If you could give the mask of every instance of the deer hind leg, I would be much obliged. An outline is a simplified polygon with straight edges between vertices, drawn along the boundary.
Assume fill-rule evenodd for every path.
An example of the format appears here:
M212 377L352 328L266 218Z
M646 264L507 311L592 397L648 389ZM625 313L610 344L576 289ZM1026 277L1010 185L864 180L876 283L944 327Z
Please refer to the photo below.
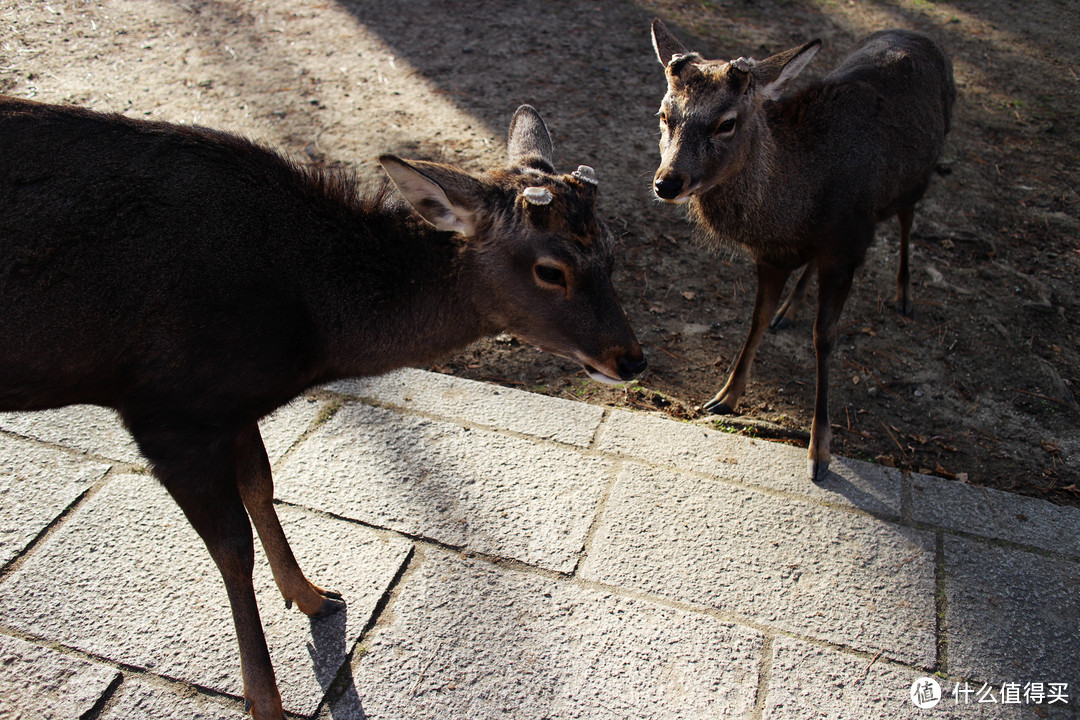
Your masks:
M253 424L240 433L236 441L236 470L239 493L254 525L269 561L275 581L288 606L295 602L300 610L310 617L323 617L346 607L338 593L325 591L311 583L304 575L299 566L283 531L273 503L273 485L270 465L257 425Z
M711 400L704 404L703 409L714 414L732 414L737 403L745 389L754 359L764 333L768 326L776 308L784 286L790 274L790 270L782 270L769 265L758 264L757 268L758 282L754 307L749 331L741 351L724 386Z
M900 228L900 253L899 264L896 279L896 290L894 304L897 310L904 316L912 316L914 308L910 287L909 254L910 233L913 222L915 206L913 204L899 210L897 215Z
M819 267L819 305L814 332L814 341L817 365L815 406L808 452L808 471L812 481L819 482L825 479L831 459L830 447L831 437L828 403L830 357L835 345L838 321L851 286L855 268L855 264L843 263L829 265L822 263Z
M805 299L814 270L814 263L808 263L804 269L792 291L776 313L770 325L772 330L782 330L791 326L794 320L795 315Z
M148 445L140 438L140 446L153 462L154 470L201 538L222 575L231 607L239 646L245 702L255 720L283 720L281 701L255 598L252 579L254 548L250 525L236 486L230 443L213 441L194 446L186 442L182 452L155 452L154 444ZM179 443L170 443L172 448L179 447Z

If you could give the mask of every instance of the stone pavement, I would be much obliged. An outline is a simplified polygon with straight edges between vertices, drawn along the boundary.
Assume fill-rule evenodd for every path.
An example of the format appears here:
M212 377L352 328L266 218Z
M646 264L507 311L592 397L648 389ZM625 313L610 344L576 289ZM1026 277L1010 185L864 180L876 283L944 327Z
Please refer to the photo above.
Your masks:
M818 487L805 480L805 451L646 414L609 409L409 369L378 379L337 383L298 400L264 421L263 432L274 467L280 516L302 566L315 582L345 594L348 610L316 623L283 605L260 553L255 564L257 593L283 699L291 716L324 720L486 718L1080 718L1080 510L838 458L830 481ZM202 545L109 411L79 406L42 413L0 416L0 717L130 720L242 719L238 657L223 585ZM945 698L933 709L918 709L911 699L912 684L926 675L936 679Z

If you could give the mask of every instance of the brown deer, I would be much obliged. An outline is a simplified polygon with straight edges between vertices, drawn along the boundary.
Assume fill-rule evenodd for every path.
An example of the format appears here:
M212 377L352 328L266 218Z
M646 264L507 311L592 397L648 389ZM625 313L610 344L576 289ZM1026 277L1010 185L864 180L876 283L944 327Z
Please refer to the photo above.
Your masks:
M662 201L687 204L692 218L704 229L709 241L741 249L756 262L758 284L748 336L724 386L702 408L716 414L731 414L747 384L753 360L767 326L779 329L790 323L815 270L819 280L818 312L813 334L817 361L817 389L808 458L809 475L815 482L825 478L831 457L828 406L829 361L837 336L837 322L857 269L874 237L875 224L894 215L899 218L901 246L895 305L905 316L912 312L907 250L915 206L927 188L948 132L955 91L950 60L934 41L920 33L891 29L865 36L833 72L794 95L783 96L786 86L802 71L821 44L816 40L765 59L708 60L684 47L658 19L651 25L654 49L665 70L668 88L659 113L661 162L654 179L654 191ZM772 317L790 273L805 264L806 268L785 304Z
M224 578L239 641L245 700L255 719L281 720L283 711L252 587L254 522L282 596L312 618L343 608L341 597L311 584L298 567L274 511L271 471L256 421L309 388L338 378L375 375L406 365L426 364L483 336L505 330L550 352L574 359L600 380L626 380L645 369L645 358L612 289L613 238L596 214L597 182L590 167L558 175L551 162L551 136L536 110L522 105L512 119L509 136L510 167L476 175L445 165L384 155L379 160L408 203L396 199L389 187L365 196L349 175L295 165L272 150L229 134L0 97L0 409L22 411L88 402L116 409L158 477L197 530Z

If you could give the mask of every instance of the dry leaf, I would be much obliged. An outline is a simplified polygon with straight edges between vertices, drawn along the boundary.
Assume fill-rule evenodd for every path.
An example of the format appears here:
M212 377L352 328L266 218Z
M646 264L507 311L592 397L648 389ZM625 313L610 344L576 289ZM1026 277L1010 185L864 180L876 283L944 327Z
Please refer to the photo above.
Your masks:
M1060 447L1057 443L1053 441L1043 440L1040 444L1043 449L1048 453L1055 456L1060 455L1062 451Z
M935 473L941 477L948 479L954 480L959 479L957 475L952 473L947 470L938 462L935 467Z

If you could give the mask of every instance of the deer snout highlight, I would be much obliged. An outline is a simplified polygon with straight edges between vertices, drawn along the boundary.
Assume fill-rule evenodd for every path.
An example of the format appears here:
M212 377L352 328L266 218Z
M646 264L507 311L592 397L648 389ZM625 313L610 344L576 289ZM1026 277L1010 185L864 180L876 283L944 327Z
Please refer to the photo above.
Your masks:
M629 381L646 370L648 363L640 346L635 342L633 347L614 349L605 353L603 358L592 359L579 356L578 360L592 379L607 384L618 384Z
M687 184L686 178L680 174L672 172L666 172L658 171L654 180L654 193L661 199L670 202L676 202L685 201L685 196L680 199L684 194L684 190Z

